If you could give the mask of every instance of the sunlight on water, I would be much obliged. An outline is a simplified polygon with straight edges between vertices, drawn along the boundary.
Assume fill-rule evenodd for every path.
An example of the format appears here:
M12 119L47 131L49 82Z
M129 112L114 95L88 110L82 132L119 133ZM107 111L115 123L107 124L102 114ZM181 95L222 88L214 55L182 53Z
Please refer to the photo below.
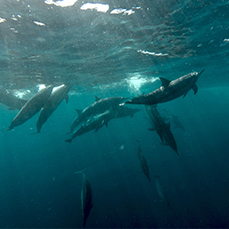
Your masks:
M130 89L131 93L134 93L139 92L141 87L145 84L150 82L153 83L159 79L157 77L153 78L150 80L141 76L139 73L133 73L135 74L130 74L132 75L131 77L126 79L126 83L127 82Z
M109 6L108 4L92 3L86 3L82 5L80 9L82 10L86 10L90 9L91 10L95 10L99 12L104 12L104 13L108 11L109 10Z
M78 1L76 0L70 0L56 1L56 2L52 0L46 0L45 3L48 4L53 4L57 6L63 7L72 6Z
M38 86L37 84L38 92L47 87L43 84L39 84Z

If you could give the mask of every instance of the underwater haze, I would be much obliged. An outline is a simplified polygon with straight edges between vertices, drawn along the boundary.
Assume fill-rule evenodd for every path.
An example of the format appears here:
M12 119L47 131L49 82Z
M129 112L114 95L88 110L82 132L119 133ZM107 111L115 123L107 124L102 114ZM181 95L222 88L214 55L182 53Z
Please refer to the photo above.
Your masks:
M40 133L36 135L36 124L39 114L34 115L31 119L9 131L5 131L18 113L18 109L10 109L0 100L0 139L1 143L0 162L0 228L81 228L83 224L81 201L82 176L74 173L83 170L91 187L93 205L84 227L93 228L204 228L229 227L229 146L228 142L229 128L229 2L225 0L108 0L93 0L89 1L73 0L0 0L0 90L25 100L29 100L43 88L51 85L55 87L65 84L71 85L71 89L68 93L68 102L62 101L43 126ZM204 71L196 82L198 89L196 95L191 89L184 98L180 97L168 102L157 104L157 109L166 123L170 123L170 129L175 139L179 155L169 146L162 144L162 140L155 131L149 131L151 125L144 105L126 104L125 107L141 110L133 115L110 120L108 126L104 126L97 131L91 131L74 138L71 143L66 142L73 121L77 116L76 109L81 111L95 102L95 97L104 98L121 96L130 99L140 95L150 93L161 86L160 76L171 81L192 72ZM144 173L138 155L139 145L147 163L150 177L150 182Z

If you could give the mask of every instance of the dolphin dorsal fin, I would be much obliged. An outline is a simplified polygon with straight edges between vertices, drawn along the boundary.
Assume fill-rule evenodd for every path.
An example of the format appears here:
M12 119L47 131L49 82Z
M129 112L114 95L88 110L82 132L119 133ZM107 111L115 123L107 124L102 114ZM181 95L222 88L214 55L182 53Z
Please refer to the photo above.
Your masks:
M97 101L101 100L101 98L97 96L94 96L95 98L96 103Z
M162 85L162 86L167 87L168 87L168 86L171 81L164 78L163 77L159 77L161 81Z

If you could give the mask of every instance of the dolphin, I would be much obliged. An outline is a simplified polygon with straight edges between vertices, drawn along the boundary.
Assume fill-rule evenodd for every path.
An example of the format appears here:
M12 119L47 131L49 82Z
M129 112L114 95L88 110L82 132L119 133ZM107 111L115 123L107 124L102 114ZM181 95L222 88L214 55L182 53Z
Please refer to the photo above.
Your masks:
M160 195L161 200L165 201L168 206L169 207L170 207L170 203L164 194L164 191L159 181L159 176L155 176L156 180L156 187L159 197Z
M133 118L134 114L142 110L138 109L134 109L127 107L123 106L119 106L117 109L117 114L116 118L121 118L129 116L132 118Z
M80 123L84 122L88 121L87 120L90 116L94 116L98 114L100 114L112 108L114 109L119 107L119 104L123 103L127 98L121 97L111 97L102 99L96 96L95 97L95 102L89 106L84 109L83 111L77 110L78 114L78 115L75 119L71 125L71 129L70 133L74 132L73 131Z
M0 89L0 103L1 103L9 107L8 110L12 110L16 109L20 110L22 106L24 106L27 101L28 100L21 99L15 96L11 93L6 90Z
M165 123L161 117L155 105L153 106L146 105L146 111L149 117L149 120L152 126L153 127L148 130L154 131L154 129L161 139L163 145L167 145L169 146L179 155L177 148L176 142L172 133L171 132L170 127L170 123Z
M37 128L37 133L40 133L42 126L47 120L51 115L57 108L63 100L64 99L65 99L67 104L68 100L68 95L67 95L71 88L71 86L67 85L61 85L58 87L54 88L49 98L46 102L39 115L36 126Z
M199 77L202 73L204 70L200 71L202 72L196 73L198 72L193 72L181 77L171 81L161 77L160 78L162 85L161 87L157 89L152 92L138 96L130 100L125 102L125 103L130 104L137 104L154 105L154 104L167 102L177 98L181 96L185 97L189 90L193 89L195 95L197 93L198 89L196 83Z
M88 217L90 213L91 209L93 206L92 195L92 191L91 186L84 172L86 170L81 170L83 171L75 172L75 174L82 174L83 176L83 183L81 191L81 208L83 216L83 228L84 228Z
M139 144L138 152L138 156L140 161L141 167L141 169L145 175L148 179L150 181L151 181L150 178L148 165L143 153Z
M116 115L112 109L110 109L101 114L96 115L91 117L76 130L75 131L70 139L65 140L65 142L67 142L71 143L73 139L85 133L89 132L93 130L97 131L96 132L105 125L108 126L108 122L116 116Z
M43 89L35 95L29 100L28 100L18 113L11 123L7 130L9 130L13 129L17 126L21 125L25 122L31 118L37 113L39 112L49 98L53 87L52 85L49 86Z
M185 133L185 128L181 122L180 121L178 116L173 114L169 112L165 109L163 109L168 115L167 117L163 116L163 119L169 120L173 123L175 128L178 128L184 131Z

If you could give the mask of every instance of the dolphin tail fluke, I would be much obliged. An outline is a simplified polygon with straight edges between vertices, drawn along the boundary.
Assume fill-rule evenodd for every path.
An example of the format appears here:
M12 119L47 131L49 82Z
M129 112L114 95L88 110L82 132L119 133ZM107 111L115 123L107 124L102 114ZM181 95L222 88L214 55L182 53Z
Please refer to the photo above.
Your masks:
M87 168L84 169L77 172L74 172L74 174L81 174L85 172Z
M83 221L83 228L85 228L86 220L86 218L84 218Z
M152 127L147 129L150 131L155 131L156 129Z
M30 133L30 135L33 135L41 133L39 132L33 132L35 133Z
M72 139L69 139L65 140L65 142L71 143L72 141Z
M65 134L67 135L73 133L71 132L73 131L69 131L69 132Z

